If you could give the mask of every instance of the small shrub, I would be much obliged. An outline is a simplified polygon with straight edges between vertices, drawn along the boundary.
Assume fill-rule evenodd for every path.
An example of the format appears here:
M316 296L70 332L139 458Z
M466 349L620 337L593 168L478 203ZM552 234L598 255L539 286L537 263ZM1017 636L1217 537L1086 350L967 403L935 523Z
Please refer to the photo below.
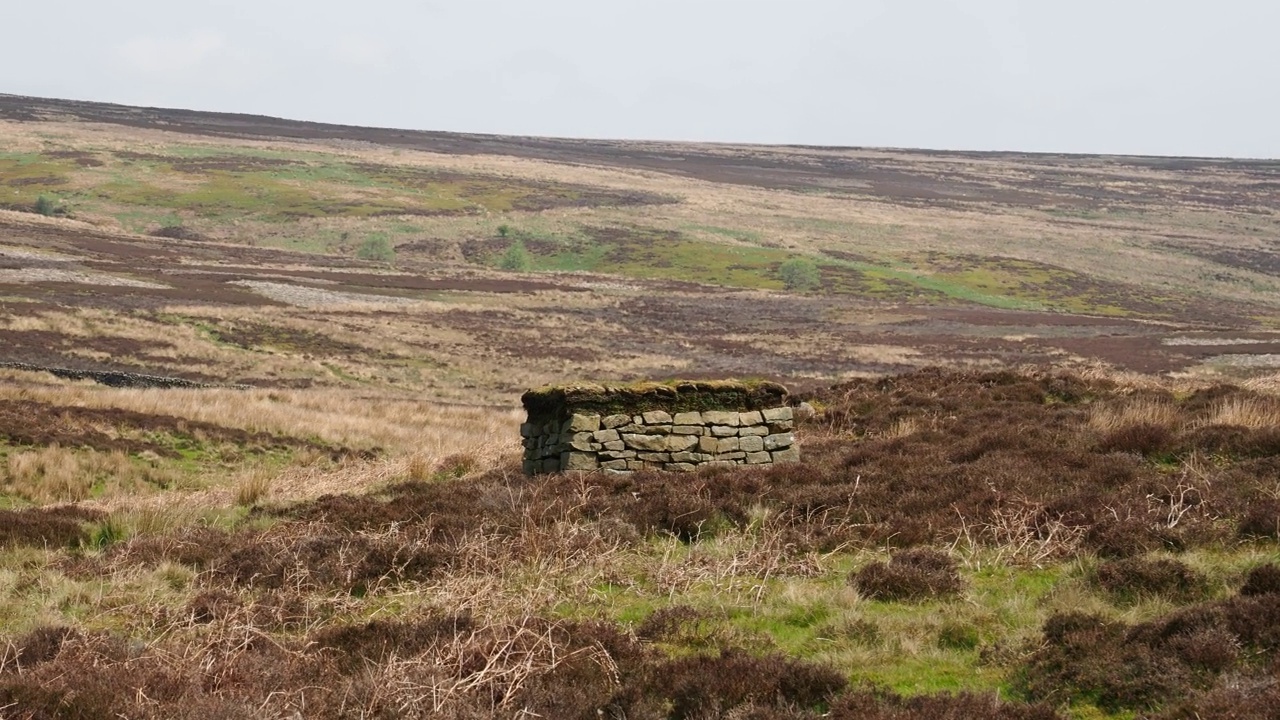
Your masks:
M236 488L236 505L244 507L253 507L269 496L273 479L271 474L262 468L253 471L240 481Z
M1251 502L1239 524L1239 534L1244 537L1273 538L1280 538L1280 500L1267 499Z
M532 267L532 256L522 241L517 238L500 258L499 265L501 269L513 272L528 272Z
M1280 594L1280 566L1273 563L1268 563L1254 568L1248 575L1245 582L1240 591L1241 595L1246 597L1273 594Z
M778 269L779 276L783 282L786 289L794 291L805 291L817 288L821 282L820 270L814 262L806 258L792 258L781 263Z
M1150 596L1160 596L1182 602L1203 597L1207 593L1208 585L1207 578L1184 563L1173 559L1150 559L1135 557L1106 562L1099 566L1095 574L1095 579L1099 586L1115 596L1131 601Z
M671 701L670 718L677 720L710 717L738 708L753 705L769 705L804 708L817 708L827 703L844 688L847 682L843 674L831 668L778 655L755 656L734 650L722 650L718 657L694 656L671 661L655 675L660 687L651 688L653 692L665 692Z
M369 236L358 248L356 254L359 259L386 263L390 264L394 263L395 257L394 247L388 237L380 232Z
M41 194L34 203L34 211L39 214L47 217L64 216L69 215L68 209L53 198Z
M918 548L894 553L888 563L871 563L850 577L851 582L865 597L882 600L898 600L917 601L957 593L963 586L956 562L947 554L928 548Z

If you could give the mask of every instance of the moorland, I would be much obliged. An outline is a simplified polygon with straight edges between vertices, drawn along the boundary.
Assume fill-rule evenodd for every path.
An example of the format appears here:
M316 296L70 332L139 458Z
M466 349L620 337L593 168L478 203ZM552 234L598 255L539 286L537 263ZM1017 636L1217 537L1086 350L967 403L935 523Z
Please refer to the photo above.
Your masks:
M1273 717L1280 691L1280 162L515 138L376 129L0 95L0 717L1132 718ZM527 478L520 471L519 395L530 386L585 380L624 382L682 377L775 379L818 411L797 428L802 463L683 476L574 474Z

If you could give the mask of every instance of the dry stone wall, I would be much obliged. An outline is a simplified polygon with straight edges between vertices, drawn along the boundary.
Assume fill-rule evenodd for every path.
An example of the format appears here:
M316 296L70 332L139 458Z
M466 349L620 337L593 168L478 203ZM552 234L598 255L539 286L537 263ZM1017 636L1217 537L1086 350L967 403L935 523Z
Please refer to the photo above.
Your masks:
M525 451L524 469L527 474L584 471L631 472L644 469L687 472L702 468L799 461L792 408L784 405L786 389L776 385L743 385L686 383L673 386L675 391L618 389L612 398L608 388L592 388L592 392L543 390L540 395L526 394L525 403L530 418L521 428ZM706 407L713 404L730 405L726 410ZM744 405L765 406L744 409Z

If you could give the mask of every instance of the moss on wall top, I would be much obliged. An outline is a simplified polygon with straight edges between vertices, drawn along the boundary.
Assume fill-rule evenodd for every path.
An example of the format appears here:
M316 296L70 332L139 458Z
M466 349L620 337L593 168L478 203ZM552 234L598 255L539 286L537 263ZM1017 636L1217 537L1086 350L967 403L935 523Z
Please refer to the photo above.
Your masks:
M658 410L673 412L687 412L709 410L746 411L777 407L784 405L788 390L781 384L765 381L673 381L662 383L653 382L619 386L592 384L578 384L550 386L528 391L522 397L523 405L532 417L562 417L572 413L629 414Z

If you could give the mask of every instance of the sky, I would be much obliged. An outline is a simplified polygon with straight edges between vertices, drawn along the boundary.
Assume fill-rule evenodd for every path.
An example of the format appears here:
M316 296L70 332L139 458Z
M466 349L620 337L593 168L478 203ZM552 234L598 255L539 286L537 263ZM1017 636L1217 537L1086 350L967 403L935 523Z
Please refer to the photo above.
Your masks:
M1275 0L447 0L196 0L6 0L0 56L0 92L139 105L260 114L304 120L427 130L548 136L956 149L1280 158L1280 3Z

